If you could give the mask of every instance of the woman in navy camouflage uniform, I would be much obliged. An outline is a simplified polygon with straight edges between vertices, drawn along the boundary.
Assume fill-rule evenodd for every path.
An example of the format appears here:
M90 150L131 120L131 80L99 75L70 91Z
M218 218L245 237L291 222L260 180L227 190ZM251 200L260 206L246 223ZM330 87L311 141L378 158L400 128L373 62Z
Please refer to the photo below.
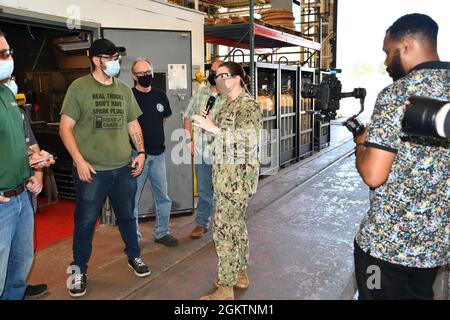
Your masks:
M255 193L259 176L258 143L262 120L260 110L255 100L244 90L249 79L246 75L241 65L233 62L226 62L219 67L216 77L217 87L220 94L225 101L221 109L212 122L211 117L193 116L193 120L204 129L215 134L213 168L213 183L215 195L215 212L213 236L218 257L218 278L214 283L216 290L213 294L202 297L202 299L234 299L233 287L245 290L249 285L247 274L249 250L247 227L245 221L246 211L251 195Z

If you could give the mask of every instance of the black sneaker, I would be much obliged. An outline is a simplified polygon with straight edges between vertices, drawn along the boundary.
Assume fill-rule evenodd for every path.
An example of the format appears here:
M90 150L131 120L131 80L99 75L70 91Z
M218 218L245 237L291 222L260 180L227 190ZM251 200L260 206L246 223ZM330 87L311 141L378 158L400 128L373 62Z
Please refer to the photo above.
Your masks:
M178 240L171 235L169 234L159 239L155 239L155 242L160 243L166 246L170 247L174 247L178 245Z
M145 263L142 259L142 258L139 257L132 260L129 260L128 263L129 267L133 269L136 276L141 277L145 277L150 275L151 274L151 270L150 269Z
M25 292L25 296L24 299L36 299L41 297L47 294L48 292L48 286L45 284L39 284L37 285L28 285Z
M70 296L75 297L81 297L85 295L86 294L87 280L87 275L82 273L76 273L72 275L72 279L70 288L69 289Z

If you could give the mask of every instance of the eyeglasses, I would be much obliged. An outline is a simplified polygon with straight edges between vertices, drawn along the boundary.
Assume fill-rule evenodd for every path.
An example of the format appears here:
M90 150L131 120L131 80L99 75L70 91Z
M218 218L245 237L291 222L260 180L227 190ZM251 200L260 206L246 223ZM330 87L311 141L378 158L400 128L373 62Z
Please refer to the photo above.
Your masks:
M2 49L4 50L0 50L0 58L3 59L7 59L11 56L13 55L13 49Z
M227 79L233 76L231 73L219 73L221 74L217 74L215 77L215 80L222 79Z
M149 71L143 71L134 73L134 75L139 76L137 77L152 75L153 73L153 71L151 70L147 70Z
M103 58L106 59L110 61L121 60L121 55L118 53L117 53L113 55L100 55L96 56L99 58Z

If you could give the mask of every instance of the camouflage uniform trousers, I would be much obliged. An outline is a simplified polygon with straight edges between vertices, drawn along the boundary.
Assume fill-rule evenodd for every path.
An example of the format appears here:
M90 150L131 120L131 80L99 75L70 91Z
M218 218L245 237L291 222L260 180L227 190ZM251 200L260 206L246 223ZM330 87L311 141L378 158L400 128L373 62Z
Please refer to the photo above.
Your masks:
M249 244L247 226L245 221L246 215L246 211L250 197L247 193L238 192L234 193L222 193L218 192L216 195L216 209L214 219L213 237L218 258L218 276L219 284L226 286L234 286L237 282L238 273L243 270L247 270L249 257Z

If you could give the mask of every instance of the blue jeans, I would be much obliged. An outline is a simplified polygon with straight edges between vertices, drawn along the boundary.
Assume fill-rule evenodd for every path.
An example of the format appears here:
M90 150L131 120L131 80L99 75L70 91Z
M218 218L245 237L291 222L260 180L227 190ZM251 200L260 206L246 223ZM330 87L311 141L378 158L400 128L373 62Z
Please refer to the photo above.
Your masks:
M83 273L87 273L87 266L92 250L92 244L93 236L97 219L101 214L101 210L105 201L108 196L115 214L122 239L125 245L125 252L129 261L140 256L140 249L136 232L136 219L133 214L134 206L134 197L136 190L136 179L131 176L131 169L128 165L122 168L105 171L97 171L97 174L92 174L93 183L82 182L79 178L76 168L73 168L73 173L76 197L75 212L75 228L73 242L73 260L72 265L80 268L79 272Z
M199 196L197 207L197 216L196 221L197 225L201 226L206 229L208 229L214 204L214 194L212 184L212 165L208 162L202 161L201 163L195 165L197 182L197 188Z
M27 285L26 280L32 264L33 258L33 242L34 220L33 212L28 192L26 191L17 196L11 197L9 202L5 203L0 203L0 300L23 300Z
M166 235L170 234L169 228L169 224L172 202L168 195L168 191L165 160L165 154L163 153L159 155L147 155L144 168L141 174L137 179L137 190L135 196L135 202L134 215L137 221L140 199L144 186L148 178L150 179L152 195L155 203L156 217L156 222L154 228L154 235L156 239L160 239ZM134 159L137 155L137 153L133 149L132 156ZM138 227L137 228L139 238L142 238Z

